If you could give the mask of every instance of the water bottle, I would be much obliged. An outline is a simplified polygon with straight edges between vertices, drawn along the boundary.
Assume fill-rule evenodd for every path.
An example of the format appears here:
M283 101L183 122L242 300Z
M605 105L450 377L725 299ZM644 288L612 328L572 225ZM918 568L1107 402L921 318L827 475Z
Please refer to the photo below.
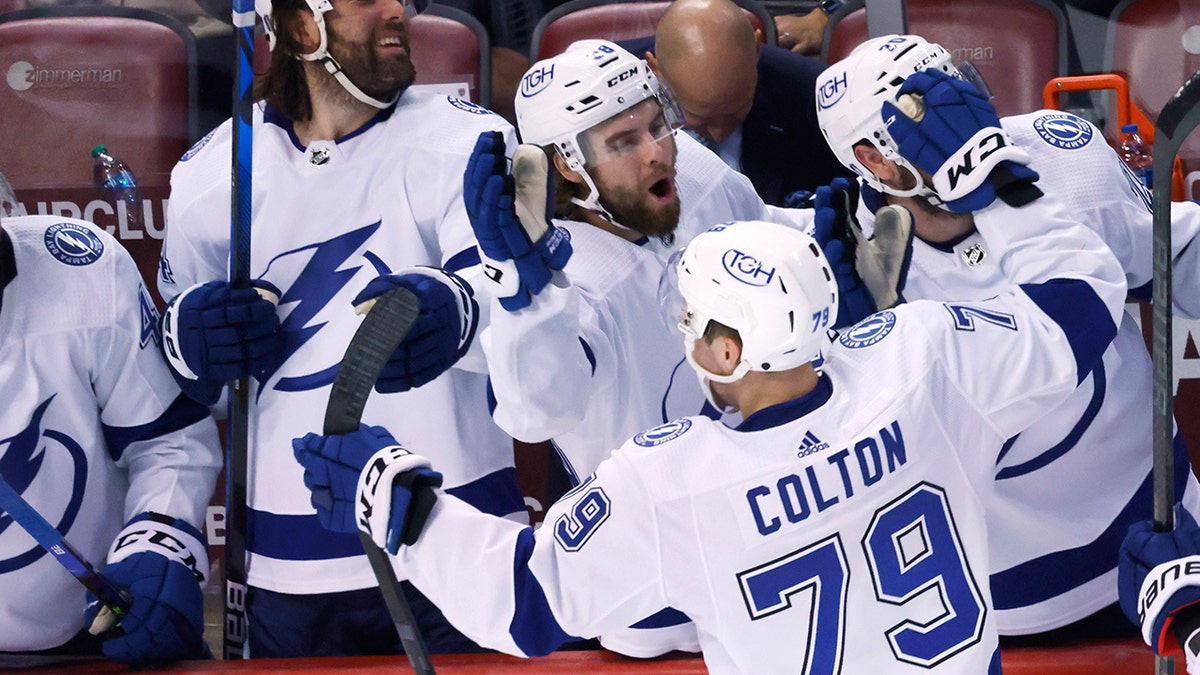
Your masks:
M1139 180L1148 188L1153 188L1153 161L1151 147L1139 134L1139 129L1137 123L1132 123L1121 126L1121 141L1118 151L1121 158Z
M91 152L94 162L93 173L95 185L106 190L111 196L116 207L118 222L124 220L125 227L121 228L122 232L140 230L141 202L136 180L133 174L125 163L111 155L105 145L96 145Z

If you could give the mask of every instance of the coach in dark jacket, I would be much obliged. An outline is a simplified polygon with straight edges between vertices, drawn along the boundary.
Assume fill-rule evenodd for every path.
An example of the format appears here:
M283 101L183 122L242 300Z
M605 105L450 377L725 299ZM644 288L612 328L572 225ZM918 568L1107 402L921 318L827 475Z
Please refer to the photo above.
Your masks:
M729 0L676 0L659 21L655 37L621 43L634 54L647 55L651 67L671 88L687 115L687 127L728 163L748 177L766 204L783 205L787 197L798 191L810 191L847 172L828 147L816 119L814 82L825 67L820 61L774 46L761 44L744 12Z

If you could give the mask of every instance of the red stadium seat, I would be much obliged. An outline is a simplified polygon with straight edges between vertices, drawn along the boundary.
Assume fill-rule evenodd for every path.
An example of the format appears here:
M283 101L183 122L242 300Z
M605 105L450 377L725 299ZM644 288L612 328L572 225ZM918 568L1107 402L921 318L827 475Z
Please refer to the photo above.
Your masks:
M1200 4L1192 0L1126 0L1118 5L1110 16L1104 66L1105 70L1122 74L1128 82L1132 100L1152 120L1156 119L1163 105L1189 77L1200 69ZM1178 152L1184 167L1184 196L1189 199L1200 199L1200 134L1192 133Z
M653 35L658 21L671 2L664 0L639 1L601 0L571 0L549 11L536 25L531 42L531 58L534 62L563 52L572 43L578 40L592 38L618 41ZM747 14L755 28L760 30L765 44L776 44L776 33L773 19L764 7L755 0L734 0Z
M1068 38L1066 21L1062 10L1047 0L1008 0L1004 2L985 0L906 0L908 32L941 44L953 53L955 64L967 59L980 70L995 95L994 103L1002 116L1032 111L1042 106L1042 87L1050 79L1067 73ZM868 37L866 10L845 8L834 13L827 27L822 55L827 63L833 63L843 58Z
M130 249L148 281L153 281L163 230L170 171L195 138L196 56L194 36L179 20L153 11L119 7L92 6L30 9L0 14L0 60L7 72L7 86L0 88L0 169L11 181L26 212L84 217L114 233ZM126 162L139 180L144 208L140 224L122 218L104 193L93 186L91 149L105 143L113 154Z
M462 11L441 4L432 4L410 21L408 29L413 62L417 72L416 84L421 85L466 83L469 89L469 95L460 96L485 107L491 107L491 75L490 42L485 28L476 18Z

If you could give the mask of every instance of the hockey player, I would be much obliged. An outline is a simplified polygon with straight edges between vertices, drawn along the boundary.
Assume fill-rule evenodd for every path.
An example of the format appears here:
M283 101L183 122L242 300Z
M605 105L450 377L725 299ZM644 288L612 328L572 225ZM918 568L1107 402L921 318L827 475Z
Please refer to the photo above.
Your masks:
M826 259L810 237L784 225L735 221L699 235L686 248L677 266L683 306L680 324L690 362L716 406L737 408L745 419L733 428L705 417L685 417L636 435L552 508L538 532L486 516L424 485L430 462L401 448L381 427L366 427L345 436L297 438L294 447L318 503L331 504L338 528L369 530L377 541L391 540L402 570L461 628L484 644L518 655L544 654L572 635L602 634L669 604L696 621L707 666L714 672L898 672L902 662L927 672L999 673L1000 660L986 580L987 540L983 533L984 502L1003 443L1072 391L1115 333L1125 289L1118 265L1099 240L1045 198L1017 211L1001 206L978 214L977 225L1001 253L1001 265L1014 287L990 300L968 303L915 303L878 314L830 343L825 330L837 312L837 289ZM1079 246L1067 253L1046 232L1061 233ZM417 507L435 495L427 516Z
M132 605L117 631L94 637L86 630L101 607L95 603L89 609L85 589L9 515L0 511L0 667L24 667L101 656L140 667L205 656L202 589L209 572L205 540L201 531L222 459L215 425L206 408L181 395L159 352L158 316L131 258L114 238L86 221L50 216L4 217L0 227L0 385L5 397L0 414L0 475L89 561L98 566L107 561L102 573L132 596Z
M1151 275L1151 220L1149 195L1109 148L1099 130L1074 115L1048 110L998 120L990 103L961 79L946 50L917 36L885 36L865 42L845 60L828 68L819 81L818 111L827 140L840 159L860 176L864 192L858 218L870 232L871 212L886 203L906 206L914 215L910 266L897 279L904 299L990 298L1008 283L999 264L1005 251L976 232L974 219L955 216L988 206L995 197L1018 201L1024 191L1037 188L1064 202L1069 213L1101 236L1121 261L1132 295L1148 298ZM1049 643L1130 634L1117 606L1117 550L1126 527L1152 514L1151 457L1151 364L1139 330L1132 318L1123 315L1117 339L1077 391L1034 426L1009 440L998 464L996 494L987 514L991 545L991 584L1001 634ZM1200 205L1187 204L1178 209L1174 236L1177 310L1194 317L1200 309L1200 246L1191 245L1200 229ZM1190 470L1177 471L1176 496L1195 514L1198 487ZM924 96L924 116L918 124L902 113L901 94ZM1007 181L984 180L997 165L1010 169ZM1177 439L1175 460L1180 468L1189 466L1184 445ZM1004 161L1027 162L1036 175ZM1074 242L1063 240L1058 244L1069 250Z
M423 310L385 380L392 394L371 398L363 419L403 424L405 438L437 447L449 490L485 512L527 520L525 504L516 484L511 440L491 421L486 405L486 379L481 354L457 362L460 367L430 382L470 346L478 315L463 279L478 275L478 256L460 192L465 164L478 133L492 129L511 139L513 129L497 115L466 101L409 90L415 74L408 52L406 3L396 0L278 0L257 3L273 45L269 72L261 80L254 122L253 241L250 270L256 287L276 291L277 307L251 289L231 289L228 276L231 124L226 123L192 149L175 168L158 288L171 303L165 314L168 339L176 348L171 363L190 393L211 404L226 380L252 375L248 504L248 652L254 657L396 653L400 646L358 537L333 535L321 528L304 489L301 468L287 452L291 438L319 428L336 369L359 322L352 309L365 285L383 273L416 292ZM477 648L448 627L426 601L412 598L431 651L463 651Z
M713 222L765 217L764 206L746 180L687 135L673 133L683 124L684 114L644 61L609 41L584 39L557 56L537 63L524 76L515 108L524 143L510 176L504 158L509 151L497 134L483 134L468 168L463 193L485 264L505 272L493 275L491 325L482 334L496 405L493 415L499 426L517 438L530 441L552 439L574 484L594 471L616 446L638 431L705 410L705 397L687 370L674 327L664 322L657 294L668 256ZM666 612L629 631L602 636L603 646L631 656L649 657L674 649L697 651L695 630L678 626L685 618ZM540 232L540 246L569 237L574 254L561 273L508 243L510 238L534 250L516 214ZM520 278L522 287L501 285ZM549 171L554 189L547 190Z

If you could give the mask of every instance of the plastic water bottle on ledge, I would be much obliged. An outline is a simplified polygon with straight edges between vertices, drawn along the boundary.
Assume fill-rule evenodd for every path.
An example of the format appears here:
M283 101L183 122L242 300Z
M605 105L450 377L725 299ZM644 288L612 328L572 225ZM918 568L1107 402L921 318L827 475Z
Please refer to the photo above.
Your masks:
M1135 122L1121 126L1121 141L1118 152L1122 159L1140 181L1149 189L1153 189L1153 161L1151 147L1140 135L1138 126Z
M109 153L106 145L97 145L90 152L94 160L93 173L95 185L106 190L112 198L117 211L117 219L121 220L123 210L126 227L121 229L122 233L141 229L141 202L136 179L127 165Z

